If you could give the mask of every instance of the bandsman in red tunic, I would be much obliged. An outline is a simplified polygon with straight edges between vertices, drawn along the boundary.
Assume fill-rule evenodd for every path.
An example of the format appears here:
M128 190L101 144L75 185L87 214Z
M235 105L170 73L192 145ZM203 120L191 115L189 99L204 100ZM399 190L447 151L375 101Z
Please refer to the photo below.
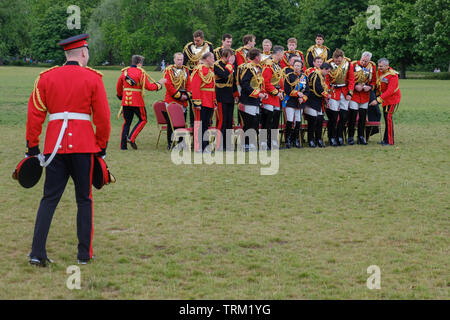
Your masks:
M333 58L327 61L331 66L331 71L327 79L327 83L329 84L331 91L331 98L327 106L326 111L328 118L328 125L327 127L329 142L331 146L339 146L344 145L343 134L344 127L347 120L347 113L349 106L349 102L352 98L354 87L354 75L351 60L345 56L343 51L339 49L336 49L333 54ZM353 138L349 135L348 143L351 145L354 144ZM352 112L349 117L353 116ZM339 116L339 122L337 121Z
M248 51L255 47L256 42L256 38L253 34L248 34L243 37L243 47L238 48L235 52L237 65L238 67L250 61L248 57Z
M394 136L393 115L401 99L401 93L399 87L399 78L397 72L389 66L389 59L383 58L378 61L377 84L377 102L382 104L385 123L385 128L384 137L380 144L385 145L394 145ZM376 104L375 100L372 104Z
M288 60L289 62L290 57L294 55L301 59L303 66L303 70L302 70L305 74L306 70L306 66L303 54L300 50L297 50L297 39L295 38L289 38L287 42L287 45L288 49L284 54L282 61L280 63L281 67L284 68L289 65Z
M145 90L152 91L157 91L162 89L162 85L167 81L164 78L156 82L150 77L142 67L144 59L145 58L139 55L134 55L132 58L132 65L121 70L121 74L117 82L116 88L117 96L122 101L121 110L123 113L124 122L122 128L120 150L127 150L127 141L133 149L137 149L137 146L135 142L137 137L147 123L147 114L144 100ZM132 121L135 114L138 117L138 121L134 128L130 131Z
M369 52L364 52L362 55L360 60L352 62L352 67L355 79L355 88L349 106L350 110L358 110L359 117L358 124L358 134L357 143L360 144L367 145L367 142L364 136L365 132L365 126L370 96L370 91L375 89L376 85L376 66L374 62L370 61L372 54ZM353 137L356 119L356 117L351 117L349 121L349 137Z
M271 130L273 127L273 116L275 111L280 111L280 100L284 98L283 89L281 85L283 74L283 72L279 63L283 56L284 48L280 46L275 46L273 52L270 57L261 62L262 68L262 75L264 80L263 85L263 91L267 93L267 99L262 99L261 118L262 129L267 131L267 140L266 145L262 144L262 148L270 150L272 146L278 148L278 137L271 138Z
M185 119L186 121L186 113L189 101L191 97L190 86L190 76L189 71L186 66L183 65L183 55L180 51L174 54L174 64L167 67L164 71L164 76L166 80L165 86L166 90L164 101L167 107L170 103L175 103L179 104L183 107ZM172 143L171 139L172 133L172 127L170 124L170 119L167 113L163 111L163 115L168 123L167 130L167 135L168 149L170 149Z
M213 69L214 63L214 55L211 51L204 54L199 64L193 69L191 76L191 81L192 99L194 107L195 122L194 127L194 149L196 152L205 151L208 144L208 140L205 136L205 134L208 129L215 107L216 100L215 87L215 77Z
M28 105L26 132L27 148L27 156L40 155L39 146L39 139L46 116L49 115L44 147L43 157L40 156L41 166L46 167L46 177L44 187L44 193L37 214L29 263L44 267L50 262L46 250L46 241L53 215L70 176L74 181L77 205L78 262L85 265L93 256L92 242L93 236L93 215L92 180L94 155L105 155L110 132L110 111L101 73L86 67L89 57L87 39L89 35L83 34L63 40L58 44L64 47L67 60L63 66L52 68L41 73L36 80Z

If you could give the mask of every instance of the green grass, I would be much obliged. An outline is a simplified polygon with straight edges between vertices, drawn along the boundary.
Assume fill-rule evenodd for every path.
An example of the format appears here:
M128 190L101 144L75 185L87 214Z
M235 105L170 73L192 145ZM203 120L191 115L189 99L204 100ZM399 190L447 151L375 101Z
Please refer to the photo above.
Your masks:
M76 208L73 183L69 183L54 216L47 244L48 253L57 263L49 269L39 269L29 266L26 256L30 249L36 212L42 195L43 179L32 189L24 189L11 179L11 173L25 151L26 106L35 78L41 70L36 68L1 67L0 72L0 132L4 142L0 151L2 175L0 186L0 250L2 254L0 269L0 299L448 299L450 290L449 263L449 200L450 82L433 80L401 80L400 84L403 100L395 117L396 147L382 147L376 144L380 136L372 137L368 146L318 149L280 150L280 170L275 176L260 176L260 165L174 165L164 147L165 135L159 150L155 150L157 131L151 103L163 97L163 92L145 94L150 121L137 140L139 150L118 151L121 121L115 119L120 104L114 94L118 71L102 70L112 113L112 129L107 158L108 164L118 183L94 191L94 253L97 258L92 264L81 267L81 290L66 289L66 268L76 263ZM366 287L367 269L371 264L381 267L381 290L370 290ZM156 81L162 74L151 72Z

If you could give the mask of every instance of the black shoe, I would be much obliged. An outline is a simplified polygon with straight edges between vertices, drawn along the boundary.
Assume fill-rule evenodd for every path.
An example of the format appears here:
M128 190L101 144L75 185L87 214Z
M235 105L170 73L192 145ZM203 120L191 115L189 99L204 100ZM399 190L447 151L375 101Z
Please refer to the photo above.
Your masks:
M131 140L128 139L127 141L135 151L136 150L138 149L136 143L131 141Z
M85 265L89 263L90 261L95 259L95 255L94 257L93 255L91 259L78 259L78 264L81 265Z
M337 147L338 145L338 144L335 138L331 138L330 141L330 146Z
M300 143L299 139L295 139L294 142L295 149L296 148L300 149L303 148L301 144Z
M363 136L359 136L357 140L357 144L367 145L367 141L366 140Z
M349 137L348 140L348 145L354 145L354 138L353 137Z
M344 141L342 137L339 137L337 141L338 146L345 146L345 145Z
M379 142L378 143L378 144L383 145L388 144L383 140Z
M32 265L40 267L46 267L50 264L54 263L53 260L52 260L48 258L41 259L37 257L30 257L29 263Z
M309 146L309 147L314 148L316 148L316 144L314 143L315 142L311 140L308 142Z
M325 144L324 144L322 139L318 139L317 142L318 147L323 148L325 148Z

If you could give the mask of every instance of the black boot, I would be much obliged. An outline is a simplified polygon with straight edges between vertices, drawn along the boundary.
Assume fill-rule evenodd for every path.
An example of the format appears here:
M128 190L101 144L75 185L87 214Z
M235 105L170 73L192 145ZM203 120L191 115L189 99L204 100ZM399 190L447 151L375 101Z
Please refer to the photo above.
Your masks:
M291 144L292 128L292 122L288 122L290 121L286 122L286 129L285 133L286 137L286 141L285 145L286 149L290 149L291 148Z
M345 145L344 141L342 137L338 137L338 138L337 142L338 146L345 146Z
M357 140L357 144L367 145L366 138L365 140L364 136L359 136Z
M354 138L349 136L348 139L348 145L354 145Z
M330 141L330 146L337 147L338 145L338 144L335 138L331 138Z
M324 144L322 139L318 139L317 142L318 147L323 148L325 148L325 144Z
M302 148L301 144L299 140L300 127L301 123L297 121L296 120L295 125L293 132L293 137L292 141L293 141L295 147L298 148Z

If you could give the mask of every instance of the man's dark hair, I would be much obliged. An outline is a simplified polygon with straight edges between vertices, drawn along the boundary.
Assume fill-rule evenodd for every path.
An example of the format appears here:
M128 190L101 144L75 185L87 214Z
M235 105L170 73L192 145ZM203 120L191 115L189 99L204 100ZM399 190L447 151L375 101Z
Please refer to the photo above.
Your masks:
M322 57L318 56L316 56L313 60L314 62L320 59L323 60Z
M208 57L212 55L212 56L215 55L211 52L207 52L203 54L201 58L204 60L208 58Z
M243 37L243 44L246 45L251 41L256 38L253 34L248 34L244 36Z
M201 30L197 30L193 33L193 37L195 38L199 37L203 39L204 39L204 32Z
M261 51L257 48L253 48L249 50L248 55L248 56L250 60L254 60L257 56L261 54Z
M284 48L281 46L277 45L273 47L273 54L276 54L280 52L284 52Z
M134 65L136 65L140 63L143 63L144 59L144 57L140 55L133 55L131 60L131 64Z
M225 41L227 39L232 39L232 35L228 33L224 34L222 37L222 41Z
M320 66L320 69L327 69L325 70L331 69L331 65L329 63L325 62Z
M344 51L338 48L334 51L333 56L333 58L344 57Z
M325 39L323 35L324 34L318 33L316 36L316 38L320 38Z

